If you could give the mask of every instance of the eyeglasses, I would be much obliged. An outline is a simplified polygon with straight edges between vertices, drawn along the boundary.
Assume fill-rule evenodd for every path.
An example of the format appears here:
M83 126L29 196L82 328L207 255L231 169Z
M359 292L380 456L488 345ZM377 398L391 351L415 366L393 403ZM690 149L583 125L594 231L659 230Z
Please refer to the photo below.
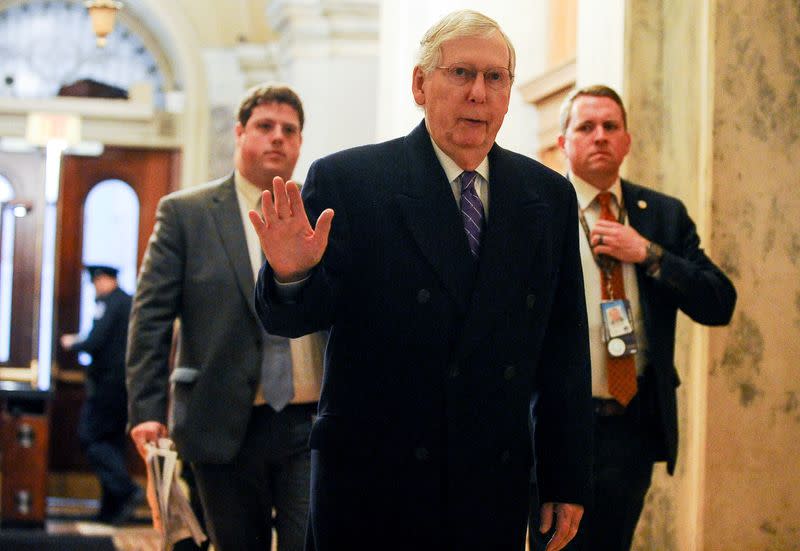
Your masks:
M484 83L489 87L495 90L504 90L510 87L514 77L507 68L497 67L479 71L473 66L461 63L448 66L435 67L438 69L444 70L450 82L458 86L470 84L477 78L478 73L482 73L484 78Z

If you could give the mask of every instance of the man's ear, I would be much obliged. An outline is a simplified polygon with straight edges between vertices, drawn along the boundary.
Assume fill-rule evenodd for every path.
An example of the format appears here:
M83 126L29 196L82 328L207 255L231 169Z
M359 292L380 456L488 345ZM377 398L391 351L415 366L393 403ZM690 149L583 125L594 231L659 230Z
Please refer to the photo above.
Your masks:
M425 105L425 93L423 89L423 84L425 79L425 75L422 69L418 65L414 69L412 77L412 92L416 103L421 106Z
M565 145L565 141L566 141L564 136L563 134L558 136L557 140L557 144L560 150L564 152Z
M237 121L234 127L234 131L237 142L239 138L244 131L244 127L241 123L241 122Z
M630 151L630 150L632 142L632 137L630 133L626 131L625 133L626 137L626 146L625 157Z

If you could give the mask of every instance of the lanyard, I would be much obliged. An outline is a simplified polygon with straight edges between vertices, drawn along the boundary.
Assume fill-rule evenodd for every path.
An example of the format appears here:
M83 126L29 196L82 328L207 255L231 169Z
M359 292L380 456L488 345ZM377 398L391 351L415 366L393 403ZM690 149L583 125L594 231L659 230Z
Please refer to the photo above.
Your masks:
M612 271L620 262L619 260L607 255L596 254L591 244L590 233L590 229L584 213L584 209L579 209L579 219L591 251L593 257L598 267L605 275L608 296L613 299L613 294L611 282L612 278ZM626 216L627 212L623 202L621 203L617 221L621 224L625 223Z

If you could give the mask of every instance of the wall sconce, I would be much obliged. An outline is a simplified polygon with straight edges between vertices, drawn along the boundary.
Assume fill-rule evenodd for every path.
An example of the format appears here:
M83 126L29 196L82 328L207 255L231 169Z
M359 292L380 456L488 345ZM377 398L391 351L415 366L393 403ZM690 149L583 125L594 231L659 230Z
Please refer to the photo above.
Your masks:
M85 4L90 16L94 32L97 38L97 46L102 48L106 45L107 37L113 30L115 20L116 12L123 7L123 3L115 0L87 0Z
M33 206L32 202L26 201L11 201L3 205L6 208L10 209L15 218L24 218L32 210Z

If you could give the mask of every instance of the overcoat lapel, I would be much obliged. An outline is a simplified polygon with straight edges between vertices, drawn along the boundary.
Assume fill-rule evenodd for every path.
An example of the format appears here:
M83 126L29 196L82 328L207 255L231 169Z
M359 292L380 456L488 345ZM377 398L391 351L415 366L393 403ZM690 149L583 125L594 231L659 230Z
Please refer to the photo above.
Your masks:
M222 242L224 253L230 264L240 290L254 319L258 319L255 309L253 296L254 282L252 269L246 243L246 239L240 214L238 200L236 194L233 176L232 176L219 187L216 194L213 198L213 204L211 211L218 233Z
M529 259L535 257L541 240L546 206L534 191L528 190L524 193L519 175L509 173L510 164L505 158L506 152L495 144L489 154L490 178L489 191L490 197L488 223L483 237L478 275L461 338L456 350L458 358L466 357L508 309L513 299L524 300L525 296L516 296L520 291L506 282L524 280L524 271L530 268Z
M445 174L434 152L423 121L404 141L406 152L405 165L408 171L403 177L396 200L406 226L424 256L462 311L466 309L475 278L475 268L463 229L463 223Z

